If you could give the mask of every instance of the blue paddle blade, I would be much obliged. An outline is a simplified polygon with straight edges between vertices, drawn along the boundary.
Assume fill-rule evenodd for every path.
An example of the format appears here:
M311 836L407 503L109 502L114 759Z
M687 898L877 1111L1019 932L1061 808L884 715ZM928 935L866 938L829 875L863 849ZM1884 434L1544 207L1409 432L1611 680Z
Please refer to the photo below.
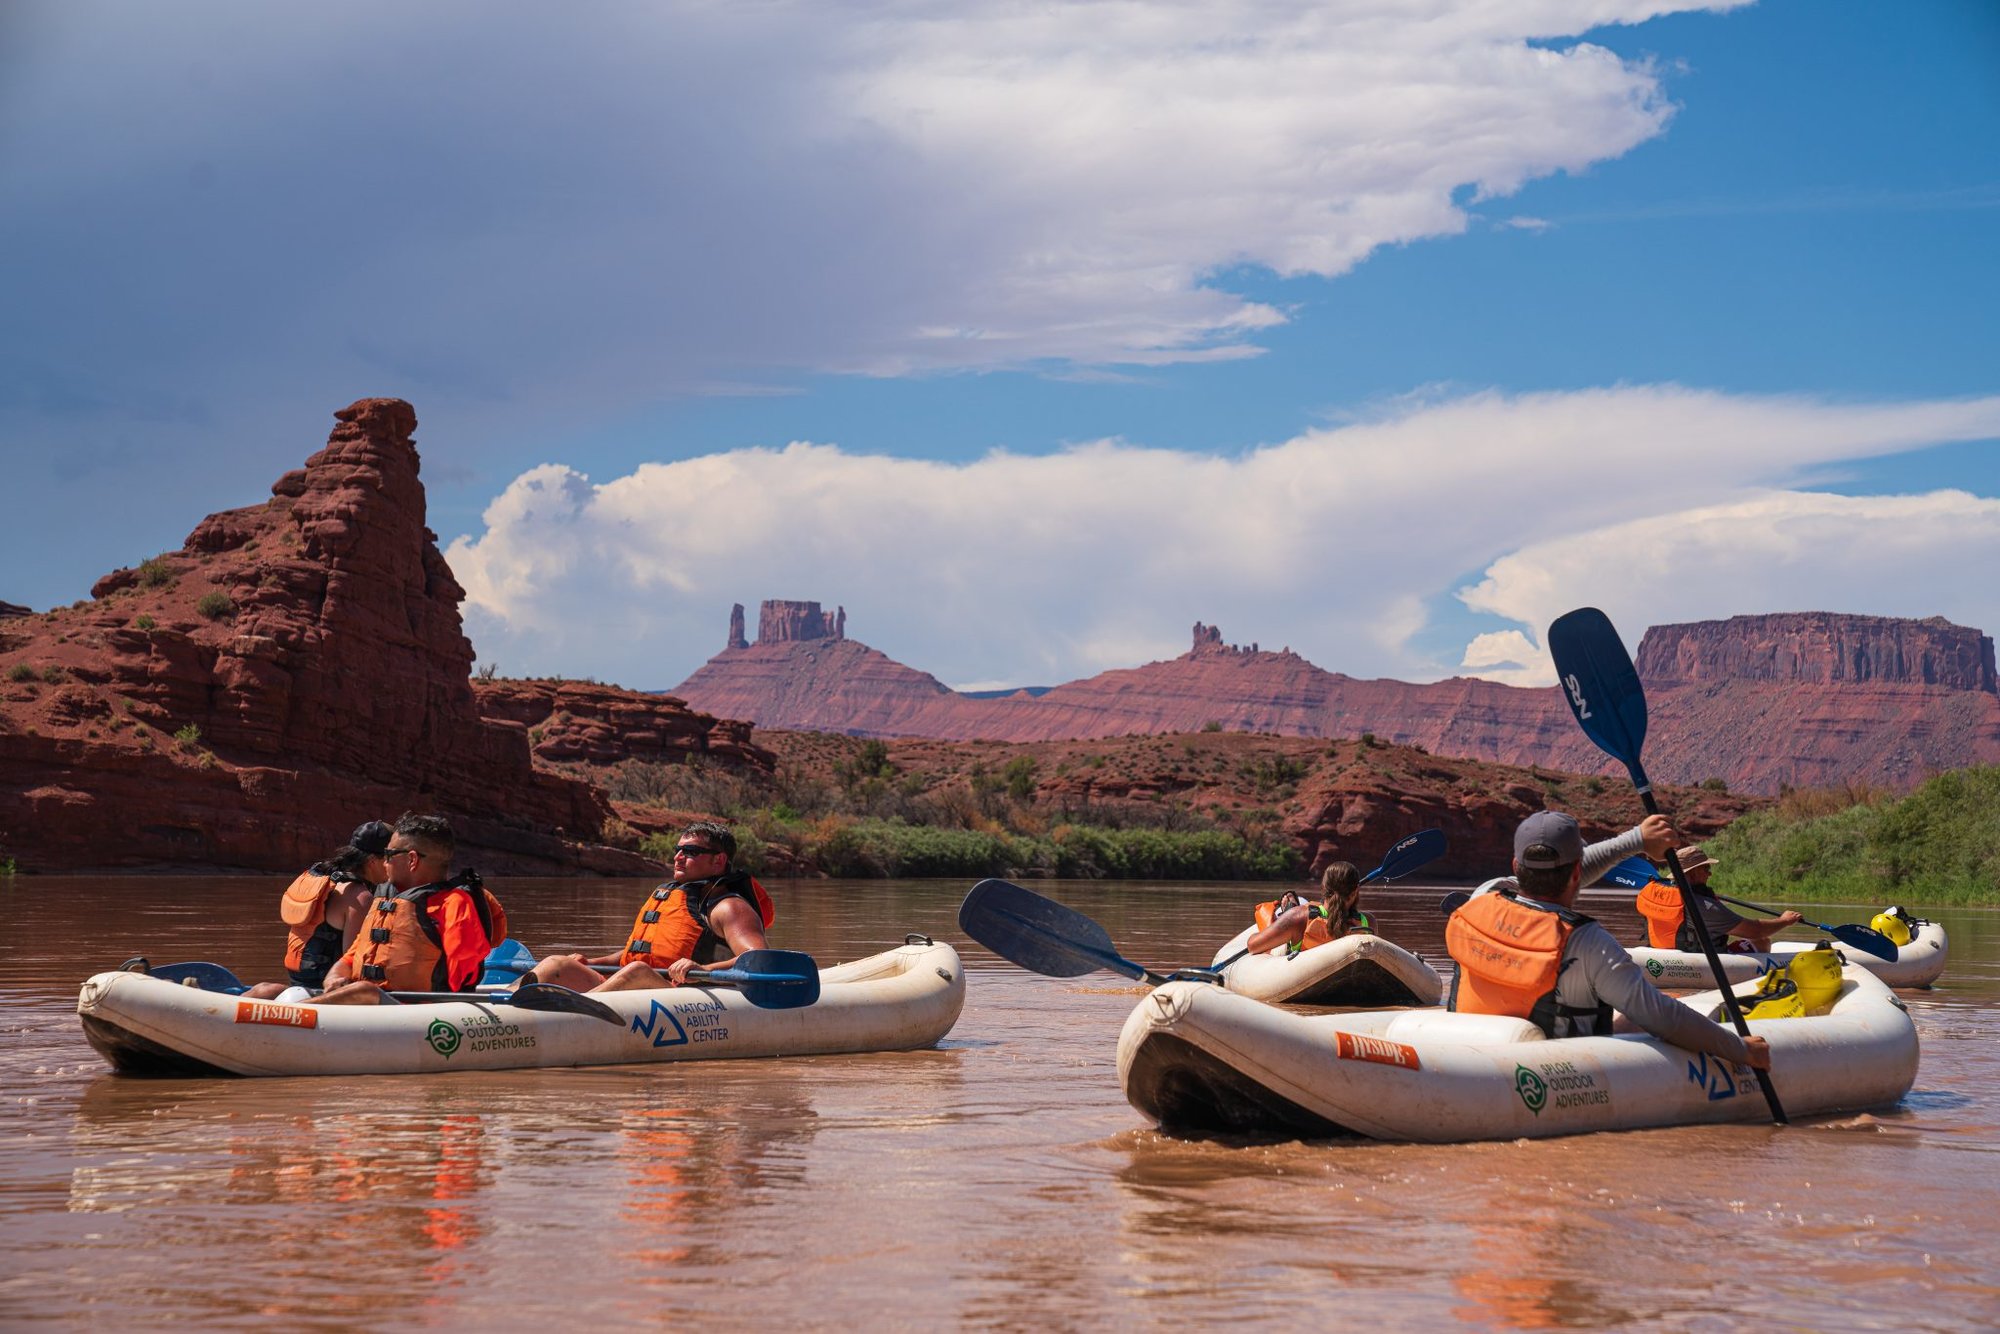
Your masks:
M190 981L201 990L222 993L239 994L248 988L231 970L219 964L197 961L153 966L148 969L148 975L177 984L185 984Z
M1601 876L1599 882L1626 888L1640 889L1662 878L1651 861L1645 857L1635 855L1616 864Z
M1379 880L1394 880L1411 873L1445 853L1448 847L1447 840L1440 829L1430 828L1414 833L1395 844L1384 856L1381 864L1362 879L1362 884Z
M1547 640L1564 696L1578 722L1593 743L1634 771L1635 783L1644 788L1638 766L1647 728L1647 708L1643 688L1626 648L1606 615L1597 608L1581 608L1563 615L1550 625Z
M738 956L731 968L698 972L691 976L691 981L725 985L740 991L751 1004L764 1009L802 1008L814 1004L820 997L820 977L815 960L805 952L771 949L747 951Z
M510 984L517 975L532 970L535 960L533 953L518 940L510 938L490 951L484 962L484 969L480 981L481 985Z
M1094 920L1052 900L1000 879L985 879L974 886L960 907L959 924L969 937L1024 969L1052 977L1076 977L1101 969L1139 980L1157 980L1157 975L1118 954L1106 930Z

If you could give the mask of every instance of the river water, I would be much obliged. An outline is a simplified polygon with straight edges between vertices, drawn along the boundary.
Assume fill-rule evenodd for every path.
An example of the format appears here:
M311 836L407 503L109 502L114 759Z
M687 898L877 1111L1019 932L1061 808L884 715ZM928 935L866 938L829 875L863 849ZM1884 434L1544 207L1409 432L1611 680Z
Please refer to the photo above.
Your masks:
M660 1324L1096 1329L1216 1320L1512 1328L1972 1329L1999 1326L2000 911L1945 911L1953 961L1936 991L1906 993L1925 1047L1915 1091L1892 1112L1791 1127L1722 1126L1465 1146L1196 1142L1157 1134L1123 1100L1115 1077L1115 1036L1141 991L1106 973L1063 982L1025 974L962 939L954 922L960 882L807 882L773 886L781 914L773 945L812 950L823 964L873 953L918 930L958 945L969 968L966 1012L940 1050L887 1055L367 1079L145 1080L114 1077L83 1040L73 1008L81 979L142 951L157 962L205 957L257 978L276 975L278 879L18 878L0 886L0 1328L140 1321L228 1327L542 1328ZM1038 885L1105 924L1125 955L1155 966L1205 962L1267 886ZM620 939L646 886L638 881L497 882L517 935L539 950ZM1368 892L1382 932L1430 956L1443 950L1435 887ZM1585 900L1625 940L1644 935L1626 901ZM1818 906L1824 920L1865 920L1869 912Z

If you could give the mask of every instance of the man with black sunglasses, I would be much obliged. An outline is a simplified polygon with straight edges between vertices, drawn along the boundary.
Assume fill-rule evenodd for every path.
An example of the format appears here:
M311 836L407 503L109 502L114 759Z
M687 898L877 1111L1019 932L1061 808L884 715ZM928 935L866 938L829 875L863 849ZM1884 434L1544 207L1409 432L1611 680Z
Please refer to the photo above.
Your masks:
M684 984L690 972L705 967L726 967L745 951L766 948L765 930L775 921L775 911L764 888L746 873L731 867L737 841L728 829L713 821L697 821L686 826L679 835L672 862L672 879L658 886L642 905L626 945L620 951L592 957L576 954L551 956L538 962L530 978L583 991L650 989ZM610 977L600 977L595 966L617 966Z

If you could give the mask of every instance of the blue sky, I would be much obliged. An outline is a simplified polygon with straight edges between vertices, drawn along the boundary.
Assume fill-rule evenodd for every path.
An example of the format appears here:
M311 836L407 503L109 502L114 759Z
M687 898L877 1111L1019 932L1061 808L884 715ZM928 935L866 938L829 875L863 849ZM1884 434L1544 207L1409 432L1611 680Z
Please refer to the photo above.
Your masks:
M502 672L587 674L647 688L673 685L720 646L730 602L794 596L847 605L850 634L958 685L1044 684L1181 651L1195 619L1351 674L1546 680L1541 629L1569 605L1603 604L1631 639L1652 622L1808 607L2000 624L1988 569L2000 551L2000 260L2000 12L1990 5L1610 0L1376 4L664 6L570 19L532 6L154 6L15 4L0 26L0 222L12 319L0 328L0 431L17 521L0 530L0 598L42 607L83 596L95 575L174 546L210 510L252 502L323 441L333 409L372 393L415 403L433 524L468 590L467 629Z

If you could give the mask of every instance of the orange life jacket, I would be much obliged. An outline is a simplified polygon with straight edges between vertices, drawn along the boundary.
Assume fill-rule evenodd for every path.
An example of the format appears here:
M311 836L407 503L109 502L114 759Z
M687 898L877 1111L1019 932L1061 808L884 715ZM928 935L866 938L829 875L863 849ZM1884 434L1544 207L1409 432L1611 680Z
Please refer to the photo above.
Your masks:
M317 986L344 949L344 931L325 921L327 900L347 884L364 882L346 871L324 872L317 867L301 873L285 890L280 903L280 918L289 929L284 965L288 972L297 975L302 985Z
M1570 1036L1578 1030L1577 1020L1589 1015L1594 1021L1591 1032L1610 1033L1611 1007L1602 1001L1593 1007L1572 1007L1559 1004L1555 994L1560 975L1572 960L1563 959L1563 947L1573 930L1594 920L1557 905L1523 898L1503 889L1476 895L1452 914L1446 925L1446 948L1458 966L1447 1007L1461 1013L1508 1015L1532 1021L1550 1037ZM1562 1034L1556 1031L1559 1019L1566 1021Z
M485 889L476 873L469 870L451 880L376 896L352 948L356 976L392 991L451 991L449 962L444 951L441 928L430 911L432 898L462 890L468 893L487 941L481 955L507 938L506 914L498 899ZM465 991L477 989L480 970L474 967Z
M679 959L691 959L702 965L724 957L726 942L709 926L709 915L715 905L726 898L740 898L754 906L766 930L775 923L775 908L766 890L748 873L732 872L708 881L662 884L649 894L636 917L626 949L620 954L620 965L642 960L659 969ZM689 890L696 890L699 898L690 896Z
M1254 919L1256 930L1261 931L1267 929L1278 916L1278 900L1273 900L1257 904L1254 911Z
M1658 949L1679 949L1677 939L1686 920L1680 891L1672 882L1655 880L1640 890L1636 905L1647 923L1648 945Z

